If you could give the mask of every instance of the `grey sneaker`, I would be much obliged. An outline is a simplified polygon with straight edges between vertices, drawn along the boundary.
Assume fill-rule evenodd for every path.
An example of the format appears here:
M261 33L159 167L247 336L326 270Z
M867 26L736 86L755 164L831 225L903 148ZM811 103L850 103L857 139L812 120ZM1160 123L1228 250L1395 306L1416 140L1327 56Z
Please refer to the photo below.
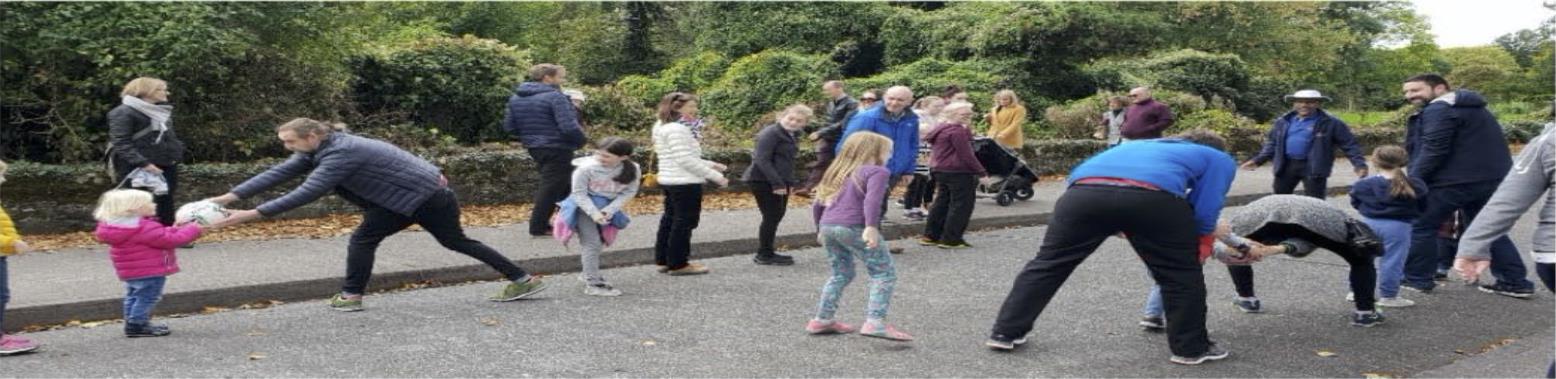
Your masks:
M1376 301L1375 306L1396 308L1409 307L1415 305L1415 302L1411 300L1398 297L1391 297L1387 298L1382 298Z
M348 298L343 294L337 292L329 301L329 307L333 310L343 312L355 312L364 310L363 305L362 296L358 295Z
M1026 336L1017 337L1015 338L1008 336L996 334L990 337L990 339L986 341L985 345L993 350L1000 351L1009 351L1014 349L1019 346L1026 344L1028 340Z
M1384 323L1385 319L1381 312L1375 311L1360 313L1353 313L1352 326L1368 328Z
M620 290L616 289L608 283L599 283L595 284L589 284L584 287L584 294L591 296L613 297L622 295Z
M1213 343L1211 343L1207 351L1197 356L1190 357L1186 357L1174 355L1170 358L1170 362L1183 365L1198 365L1208 361L1220 360L1228 357L1230 353Z
M1163 317L1159 316L1145 316L1139 321L1138 325L1148 331L1159 332L1165 330L1165 322Z
M531 276L528 281L520 282L512 282L506 286L501 292L489 298L489 300L497 302L504 302L517 300L541 292L547 288L546 284L538 278Z

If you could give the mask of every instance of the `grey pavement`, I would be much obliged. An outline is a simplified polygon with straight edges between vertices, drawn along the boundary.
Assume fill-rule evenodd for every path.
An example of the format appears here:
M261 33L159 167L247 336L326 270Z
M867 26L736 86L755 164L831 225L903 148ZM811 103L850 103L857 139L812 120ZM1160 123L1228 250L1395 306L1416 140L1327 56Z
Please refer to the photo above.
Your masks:
M159 313L193 312L208 306L231 306L263 300L288 301L326 297L338 290L344 271L346 236L322 239L290 239L204 243L177 253L182 272L171 277ZM10 258L12 299L6 318L5 330L16 330L26 325L63 323L72 320L112 319L120 317L123 285L115 275L103 246L15 256ZM386 239L378 252L371 289L395 288L415 282L455 283L499 278L496 272L467 257L447 250L423 232L406 232ZM508 226L469 229L467 234L490 245L531 272L546 273L579 270L578 252L565 249L553 239L534 239L528 236L522 223ZM703 258L753 253L759 214L756 210L706 211L693 238L693 258ZM979 199L972 224L973 229L1039 225L1045 223L1053 202L1064 190L1061 182L1041 182L1033 200L1002 208L991 199ZM610 267L652 263L652 248L659 215L634 215L634 224L622 232L616 244L602 255L602 265ZM808 209L792 208L780 227L778 244L793 247L815 246L814 229ZM1241 171L1232 192L1234 202L1246 202L1270 192L1271 174L1267 166L1256 171ZM922 230L922 223L907 222L895 205L888 218L897 222L886 229L889 236L907 236ZM1355 181L1348 162L1339 160L1329 186L1338 190Z
M888 320L919 339L904 344L854 336L809 336L802 331L829 271L823 252L814 248L794 250L799 264L787 267L755 266L743 257L707 259L712 275L669 278L644 265L607 270L605 275L627 294L618 298L587 297L571 274L550 277L551 289L533 299L501 304L483 300L502 284L485 282L367 296L365 313L336 313L314 301L161 321L175 329L172 337L126 340L116 324L27 334L47 345L41 353L0 359L0 376L35 377L284 377L307 376L342 377L1044 377L1361 377L1369 374L1396 376L1532 377L1542 375L1551 356L1552 296L1544 290L1528 301L1487 294L1462 285L1449 285L1430 295L1406 292L1419 306L1387 311L1387 323L1368 329L1349 327L1345 263L1323 251L1303 259L1278 257L1257 265L1259 291L1268 312L1244 315L1229 304L1234 292L1221 264L1206 265L1211 336L1234 354L1229 359L1193 367L1170 365L1164 335L1141 331L1135 323L1150 282L1141 263L1124 242L1113 238L1078 268L1038 323L1031 344L1012 353L990 352L981 345L1017 270L1034 254L1044 228L1022 227L973 233L968 240L978 248L961 251L913 249L896 257L899 280ZM847 290L839 311L840 320L857 323L862 318L867 281L862 275ZM1525 246L1535 220L1526 217L1512 234ZM1512 338L1513 344L1480 355L1481 347Z

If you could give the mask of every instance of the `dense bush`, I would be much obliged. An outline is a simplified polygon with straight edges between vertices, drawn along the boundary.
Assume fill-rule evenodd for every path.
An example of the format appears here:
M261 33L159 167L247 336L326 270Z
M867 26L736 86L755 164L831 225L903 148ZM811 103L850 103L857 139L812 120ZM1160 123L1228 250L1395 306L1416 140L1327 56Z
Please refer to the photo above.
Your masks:
M298 114L329 114L343 103L337 91L344 86L346 72L339 64L338 34L330 33L341 21L330 15L336 4L300 3L9 3L0 14L0 77L0 90L0 151L7 157L53 162L78 162L98 159L106 133L105 113L118 104L120 86L139 75L167 79L175 108L174 123L187 142L193 160L242 159L253 153L241 144L257 145L276 121Z
M793 52L772 50L747 56L734 62L719 81L702 93L702 113L713 118L718 127L734 131L753 130L758 120L765 114L778 111L789 104L798 103L820 104L824 99L818 87L824 80L836 76L837 64L820 55L806 55Z
M521 82L529 64L523 53L498 41L466 36L462 38L437 37L425 39L391 51L353 57L350 64L357 76L352 82L353 96L363 114L397 113L405 115L410 121L429 128L433 128L467 143L506 139L506 135L501 128L507 98L511 95L513 86ZM359 125L358 129L367 129L373 125Z
M677 61L668 68L652 76L640 75L627 76L617 82L617 86L627 95L637 99L646 107L654 107L665 94L676 91L695 93L712 85L721 77L731 64L730 59L716 52L704 52Z
M599 87L586 87L580 88L589 99L585 102L582 110L591 127L600 127L618 130L633 130L646 129L653 125L654 117L651 109L641 104L639 99L632 96L626 92L619 86L606 85ZM591 128L590 135L597 136Z

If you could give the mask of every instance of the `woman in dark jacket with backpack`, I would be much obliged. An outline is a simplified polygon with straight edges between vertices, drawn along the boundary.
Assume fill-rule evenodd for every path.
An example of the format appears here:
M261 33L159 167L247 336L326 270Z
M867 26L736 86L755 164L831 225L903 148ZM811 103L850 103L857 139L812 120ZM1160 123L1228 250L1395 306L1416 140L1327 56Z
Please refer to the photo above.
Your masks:
M145 188L154 193L154 199L158 220L165 225L173 225L175 209L174 203L178 188L178 165L184 159L185 146L172 128L171 114L173 106L168 103L169 92L165 81L148 77L139 77L126 84L122 91L121 104L108 113L110 149L108 153L115 181L132 187ZM159 175L166 185L165 193L146 181L126 180L137 168L154 176Z
M801 184L794 176L794 164L798 149L796 133L802 131L813 115L813 110L806 105L792 105L780 113L777 122L762 129L757 135L751 163L743 176L756 200L762 217L759 229L759 246L753 261L760 265L791 265L795 262L791 256L777 254L773 245L777 229L786 212L789 193Z

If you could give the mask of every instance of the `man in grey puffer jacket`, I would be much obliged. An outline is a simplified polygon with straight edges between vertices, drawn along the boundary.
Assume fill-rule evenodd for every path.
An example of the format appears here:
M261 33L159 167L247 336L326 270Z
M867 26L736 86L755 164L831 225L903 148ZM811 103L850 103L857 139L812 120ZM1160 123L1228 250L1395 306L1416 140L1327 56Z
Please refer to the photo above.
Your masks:
M546 286L489 246L467 237L460 224L460 207L440 170L429 162L389 143L346 133L343 125L333 125L305 118L298 118L279 126L276 131L287 149L295 153L290 159L242 183L226 194L207 200L222 205L244 198L248 198L296 177L306 175L302 185L281 197L267 201L252 210L241 210L212 225L219 228L279 214L310 203L333 191L364 210L363 221L352 234L348 247L346 276L342 292L331 299L330 307L339 311L360 311L378 246L386 238L416 223L431 234L445 247L484 262L513 282L490 299L494 301L516 300L544 290Z
M1556 123L1546 124L1542 134L1527 144L1515 161L1514 165L1489 201L1463 234L1459 243L1455 268L1464 278L1474 281L1490 264L1490 245L1496 239L1508 233L1522 214L1541 198L1545 198L1545 203L1541 208L1532 246L1537 273L1548 289L1556 292L1556 245Z

